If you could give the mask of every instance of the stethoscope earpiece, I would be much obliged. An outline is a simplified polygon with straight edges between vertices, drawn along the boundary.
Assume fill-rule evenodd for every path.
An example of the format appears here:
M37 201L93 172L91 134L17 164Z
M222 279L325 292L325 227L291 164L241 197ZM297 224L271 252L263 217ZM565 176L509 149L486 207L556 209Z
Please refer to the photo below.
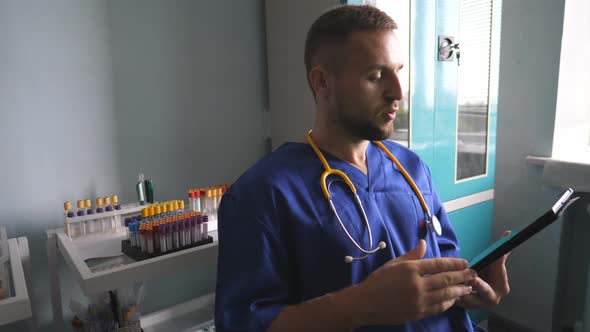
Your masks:
M365 255L360 257L345 256L344 260L346 264L347 263L351 263L355 260L360 260L365 258L368 257L368 254ZM371 253L373 253L381 249L383 249L387 246L385 242L381 241L378 244L377 248L372 251Z

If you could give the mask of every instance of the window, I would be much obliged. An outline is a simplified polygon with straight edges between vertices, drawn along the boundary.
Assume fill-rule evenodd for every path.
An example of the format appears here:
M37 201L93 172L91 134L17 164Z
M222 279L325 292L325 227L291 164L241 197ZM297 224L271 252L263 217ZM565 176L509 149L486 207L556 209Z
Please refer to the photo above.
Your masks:
M586 0L566 0L565 5L563 32L561 48L559 78L556 111L552 158L562 160L590 164L590 100L587 95L587 91L590 86L590 43L590 3Z
M404 52L405 65L399 73L399 78L404 96L399 105L399 110L396 114L396 118L394 122L394 131L390 139L395 141L409 148L410 132L409 134L410 98L410 46L410 0L378 0L371 3L389 15L397 23L398 27L397 36L401 44L401 48Z
M457 105L457 129L456 180L461 180L487 174L488 133L490 74L492 22L492 0L460 0L459 29L460 58L458 70Z

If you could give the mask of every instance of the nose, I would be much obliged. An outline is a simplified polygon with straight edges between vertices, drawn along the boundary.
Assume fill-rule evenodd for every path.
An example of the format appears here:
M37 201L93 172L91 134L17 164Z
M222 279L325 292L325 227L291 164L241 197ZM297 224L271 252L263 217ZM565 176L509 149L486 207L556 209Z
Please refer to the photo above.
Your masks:
M391 75L391 78L388 83L386 88L385 95L386 98L398 101L403 99L403 93L399 76L396 72L395 74Z

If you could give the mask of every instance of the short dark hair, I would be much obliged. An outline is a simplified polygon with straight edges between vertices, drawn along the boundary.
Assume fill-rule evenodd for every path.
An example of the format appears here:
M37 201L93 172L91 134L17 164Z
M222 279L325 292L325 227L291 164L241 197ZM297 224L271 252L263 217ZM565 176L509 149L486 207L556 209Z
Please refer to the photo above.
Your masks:
M397 25L393 19L384 12L373 6L367 5L343 5L332 9L321 15L311 26L306 37L304 59L307 79L310 86L309 75L312 68L318 61L318 55L327 50L337 48L344 45L353 32L366 31L391 31L397 29ZM337 59L330 59L332 64L338 63Z

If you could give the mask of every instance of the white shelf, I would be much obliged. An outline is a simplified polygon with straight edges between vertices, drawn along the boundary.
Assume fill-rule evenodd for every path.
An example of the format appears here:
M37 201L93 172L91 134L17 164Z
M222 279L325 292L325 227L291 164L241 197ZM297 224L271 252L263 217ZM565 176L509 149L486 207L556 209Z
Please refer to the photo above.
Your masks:
M205 264L210 263L215 264L217 260L218 239L216 230L208 234L214 238L212 243L137 262L119 257L118 262L119 266L114 267L95 272L91 271L82 254L85 241L72 239L66 235L63 229L57 229L55 233L58 248L68 265L76 276L83 291L87 296L130 285L139 280L143 280L183 269L192 266L197 261ZM120 253L121 243L121 236L116 234L111 239L111 248Z
M206 325L211 325L214 315L214 292L200 297L147 315L141 317L141 323L142 329L146 332L171 331L181 331L183 332L196 331Z
M10 258L10 269L14 292L14 296L1 300L0 301L0 325L3 325L18 321L32 317L32 313L30 301L27 289L27 283L25 277L21 252L21 248L25 251L24 255L28 257L28 243L26 238L22 237L18 239L8 239Z

